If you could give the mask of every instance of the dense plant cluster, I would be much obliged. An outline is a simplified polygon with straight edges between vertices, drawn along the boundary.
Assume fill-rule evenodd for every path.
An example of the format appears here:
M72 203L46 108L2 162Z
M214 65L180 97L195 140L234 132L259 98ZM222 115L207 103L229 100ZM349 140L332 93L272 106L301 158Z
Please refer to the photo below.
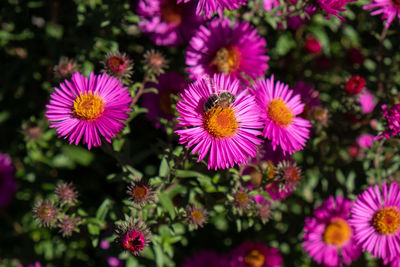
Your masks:
M400 78L400 40L396 34L400 16L400 2L396 0L139 0L126 1L96 0L52 1L34 0L6 0L1 9L0 43L3 69L0 92L0 266L172 266L195 267L364 266L400 266L400 159L399 152L400 114L399 92Z

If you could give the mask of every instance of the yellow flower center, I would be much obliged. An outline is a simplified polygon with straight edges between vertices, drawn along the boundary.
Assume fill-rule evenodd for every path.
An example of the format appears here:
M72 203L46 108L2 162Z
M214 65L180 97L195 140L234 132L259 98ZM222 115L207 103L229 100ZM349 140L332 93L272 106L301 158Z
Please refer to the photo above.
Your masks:
M146 198L146 197L148 193L148 189L146 187L142 186L138 186L134 188L133 193L133 197L136 199L142 199Z
M75 100L73 104L73 115L78 118L82 120L86 120L91 121L95 120L102 115L102 114L104 110L104 102L102 98L95 94L91 91L88 92L83 94L81 92L80 94Z
M381 234L389 235L395 233L399 230L400 224L400 215L399 210L395 207L385 207L387 208L383 208L376 213L373 218L373 225L377 231Z
M201 211L197 209L193 210L191 213L191 217L195 220L193 221L199 222L203 219L203 215Z
M351 228L350 227L346 221L340 218L336 218L338 219L333 220L330 224L326 226L323 238L326 244L333 245L334 245L339 248L343 245L351 238L352 232Z
M267 111L269 118L275 122L277 124L282 127L286 127L291 123L292 123L293 118L293 114L292 113L286 105L286 104L283 100L279 98L280 99L273 99L269 104L267 107Z
M218 139L228 137L234 135L237 131L238 126L238 122L236 119L234 111L231 107L223 108L217 105L203 115L203 126L206 131L213 137Z
M248 266L253 267L261 267L265 262L265 258L263 254L262 254L257 250L251 250L250 252L246 254L245 258L245 262Z
M177 5L175 0L169 0L162 4L161 7L161 17L163 21L174 24L178 25L182 23L183 17L183 7L181 4Z
M238 192L236 195L236 200L239 205L243 205L247 203L248 199L248 197L247 193L243 192Z
M233 46L227 48L225 47L224 47L218 50L211 64L212 65L216 66L216 67L220 73L230 74L238 69L240 64L241 54L238 48Z

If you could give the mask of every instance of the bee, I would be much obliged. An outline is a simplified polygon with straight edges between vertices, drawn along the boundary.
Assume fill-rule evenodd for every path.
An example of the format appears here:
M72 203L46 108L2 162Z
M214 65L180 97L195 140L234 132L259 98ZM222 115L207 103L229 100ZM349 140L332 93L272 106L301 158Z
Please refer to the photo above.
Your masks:
M204 112L207 112L217 105L221 107L222 108L227 108L232 104L235 102L235 96L229 92L224 90L219 93L221 94L212 94L207 100L203 108Z

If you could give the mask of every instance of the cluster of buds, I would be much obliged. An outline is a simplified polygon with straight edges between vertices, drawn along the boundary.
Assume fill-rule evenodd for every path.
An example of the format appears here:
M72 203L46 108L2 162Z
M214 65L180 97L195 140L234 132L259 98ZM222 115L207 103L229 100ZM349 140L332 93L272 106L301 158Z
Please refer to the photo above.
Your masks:
M39 225L50 228L58 227L60 232L63 237L71 236L73 232L77 229L81 222L81 218L76 216L75 214L67 214L68 210L72 207L77 204L77 193L72 183L60 183L56 188L54 192L56 196L55 200L40 200L36 202L33 209L33 213L35 218Z

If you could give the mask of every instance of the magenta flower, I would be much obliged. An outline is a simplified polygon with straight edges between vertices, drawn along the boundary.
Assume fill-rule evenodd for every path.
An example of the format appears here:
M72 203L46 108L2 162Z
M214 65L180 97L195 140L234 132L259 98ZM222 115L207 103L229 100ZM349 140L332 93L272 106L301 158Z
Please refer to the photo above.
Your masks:
M151 87L158 89L158 94L152 93L148 93L143 95L143 106L148 109L147 117L151 122L152 120L158 129L161 125L159 118L164 118L171 122L174 117L174 111L171 106L172 103L171 98L172 95L178 95L183 89L186 85L186 81L185 77L181 76L176 72L171 72L169 73L161 74L158 78L158 83L152 83L148 84L149 89Z
M370 187L358 196L351 211L352 216L349 222L354 229L354 235L357 242L363 251L367 251L375 257L378 257L387 262L392 260L400 254L400 186L396 183L387 184L385 183L381 186L375 185Z
M330 266L335 267L344 264L349 264L361 255L361 251L354 239L353 230L348 221L352 205L352 201L342 197L330 197L323 201L322 205L319 206L313 211L314 217L307 217L304 229L304 241L302 245L307 252L315 261L324 266Z
M229 267L250 267L254 266L261 267L281 267L283 264L283 259L279 252L276 248L266 246L262 243L256 242L251 242L245 241L230 253L230 257Z
M200 27L191 40L186 53L186 64L189 66L185 69L189 74L191 78L195 80L200 78L205 74L223 73L245 81L249 78L254 79L263 76L268 66L269 57L265 55L266 51L266 42L249 23L244 21L240 22L236 21L232 26L229 19L221 19L217 18L205 25Z
M195 3L181 4L177 4L175 0L139 0L137 12L140 18L139 27L144 33L149 34L151 39L158 45L165 46L176 46L184 43L191 38L192 34L203 21L203 19L195 13L196 6Z
M145 247L147 247L150 241L150 231L147 227L144 222L140 220L136 220L131 218L121 223L116 230L118 237L117 241L119 242L124 250L127 251L136 256L142 252Z
M89 78L84 77L81 73L76 73L71 77L71 82L66 79L64 83L60 83L60 89L55 87L55 92L50 95L50 102L47 106L46 116L50 123L50 128L55 128L60 137L68 138L70 144L75 143L76 146L83 138L83 143L88 145L89 150L92 146L96 147L101 145L100 135L108 142L111 142L111 138L121 131L124 126L124 122L129 118L130 104L132 100L129 93L123 85L117 78L111 77L106 74L98 75L91 74Z
M309 136L311 124L308 121L297 116L303 112L304 104L301 102L300 95L293 95L293 91L288 89L288 86L278 81L274 84L274 78L272 75L270 79L260 80L253 84L253 90L251 92L256 98L258 104L261 109L261 117L265 124L263 132L263 136L271 141L274 150L279 146L281 147L284 153L287 152L291 154L298 150L302 150Z
M16 190L16 184L14 174L14 168L12 164L11 158L6 154L4 154L0 153L0 208L4 208L9 205L13 198L15 194Z
M197 253L194 256L186 258L182 266L183 267L205 267L203 266L212 267L226 267L226 256L224 255L220 255L213 251L201 251Z
M348 2L352 2L357 0L316 0L316 4L322 9L323 9L325 13L329 16L330 15L336 16L338 18L342 20L344 20L344 18L337 13L342 12L347 10L344 8Z
M265 190L273 200L283 200L288 196L292 194L294 188L289 185L286 185L282 188L281 189L279 183L275 182L272 182L267 185Z
M388 110L386 105L382 105L382 108L384 112L383 115L387 120L387 128L381 135L377 136L378 139L382 137L389 138L390 136L394 136L400 133L400 104L395 104L389 109Z
M273 9L279 6L280 6L280 1L278 0L264 0L263 2L263 6L266 11L269 12Z
M204 14L207 18L211 18L214 13L218 12L221 17L222 17L224 9L232 10L237 9L242 5L246 4L248 0L177 0L177 3L182 3L182 2L186 3L192 1L192 3L197 3L196 12L199 16L204 10Z
M177 103L177 109L180 114L178 126L179 130L175 131L180 137L179 144L187 143L187 147L195 146L191 153L199 152L198 163L209 153L208 168L221 169L232 167L236 164L241 164L246 163L249 157L252 158L257 154L258 147L263 141L256 137L261 133L258 129L262 128L262 123L259 119L259 115L260 111L257 106L254 97L248 94L247 89L239 92L240 86L239 80L233 79L222 74L215 74L212 78L206 76L189 85L181 95L182 100ZM205 106L212 94L218 98L222 92L226 95L232 95L235 99L233 103L229 104L217 101L214 105L209 106Z
M367 114L372 112L374 109L376 105L376 101L374 95L367 90L365 89L363 93L359 96L358 101L361 107L361 111L363 114Z
M373 145L374 140L374 136L370 134L363 134L359 136L356 141L359 146L365 149L371 148Z
M384 20L386 19L387 20L385 26L387 29L393 21L397 16L400 20L400 2L397 0L372 0L372 3L367 5L362 8L365 10L371 9L375 9L376 10L371 13L372 16L382 14L381 18Z

